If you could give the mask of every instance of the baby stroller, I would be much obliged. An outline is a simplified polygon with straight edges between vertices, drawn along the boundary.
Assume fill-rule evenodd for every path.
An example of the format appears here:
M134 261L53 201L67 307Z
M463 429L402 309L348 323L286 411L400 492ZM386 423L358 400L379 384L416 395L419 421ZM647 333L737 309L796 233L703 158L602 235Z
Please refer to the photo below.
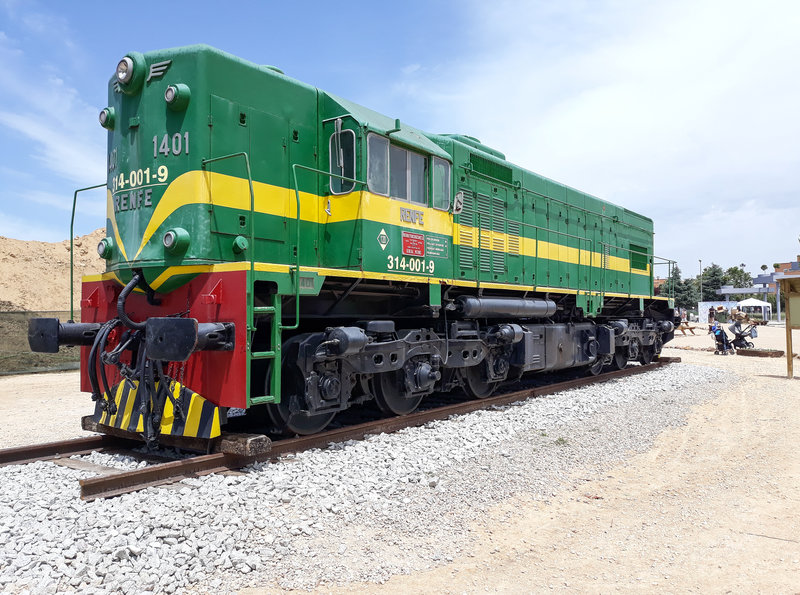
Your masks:
M727 355L729 350L735 352L735 350L724 329L720 323L715 321L712 325L711 332L715 341L715 355Z
M748 340L751 338L757 338L757 333L756 326L751 323L747 324L743 329L741 320L737 319L734 323L729 326L729 330L733 333L734 337L732 344L735 349L754 348L754 343Z

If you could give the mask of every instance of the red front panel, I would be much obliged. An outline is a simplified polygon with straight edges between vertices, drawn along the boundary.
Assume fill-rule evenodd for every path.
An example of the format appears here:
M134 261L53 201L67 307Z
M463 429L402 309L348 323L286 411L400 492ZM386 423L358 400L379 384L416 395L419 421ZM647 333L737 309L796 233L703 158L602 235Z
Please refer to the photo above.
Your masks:
M247 399L246 390L247 384L246 271L200 274L193 281L166 295L158 294L162 304L155 306L148 304L144 293L134 292L128 297L125 310L133 321L143 321L150 317L161 317L184 314L201 322L233 322L235 326L235 346L233 351L205 351L192 354L182 370L184 385L216 405L245 408ZM116 302L123 287L114 281L83 282L81 306L81 322L104 322L116 316ZM87 367L90 347L83 347L81 351L81 390L91 392ZM120 381L120 374L115 366L105 366L109 381L113 385ZM118 327L109 340L108 350L115 346L121 335L122 328ZM183 364L177 363L170 368L170 375L179 378Z

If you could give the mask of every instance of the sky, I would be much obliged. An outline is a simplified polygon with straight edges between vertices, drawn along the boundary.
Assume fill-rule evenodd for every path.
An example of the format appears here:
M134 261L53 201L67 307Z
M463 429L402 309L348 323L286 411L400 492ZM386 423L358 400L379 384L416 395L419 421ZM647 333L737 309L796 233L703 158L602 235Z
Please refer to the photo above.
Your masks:
M0 0L0 236L29 240L59 241L68 238L73 190L105 182L106 136L96 117L107 104L107 82L122 55L203 42L257 63L277 65L288 75L430 132L468 134L505 153L509 160L535 172L653 218L656 255L677 261L685 278L714 262L725 268L742 263L755 275L763 264L795 260L800 250L800 1L681 0L653 2L615 0L505 1L307 2L156 2L141 0L131 4L85 1ZM103 190L79 195L74 234L85 234L105 224L105 203Z

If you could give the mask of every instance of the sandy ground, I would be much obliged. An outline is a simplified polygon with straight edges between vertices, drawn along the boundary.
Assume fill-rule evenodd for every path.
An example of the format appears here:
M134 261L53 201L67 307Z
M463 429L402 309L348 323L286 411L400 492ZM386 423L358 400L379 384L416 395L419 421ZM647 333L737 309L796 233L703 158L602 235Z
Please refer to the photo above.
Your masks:
M0 433L0 448L25 445L47 441L57 441L88 435L80 428L80 417L93 413L93 408L89 393L79 392L79 372L69 372L6 376L0 376L0 420L3 420Z
M479 545L464 557L429 572L394 577L384 585L356 584L322 593L464 593L487 592L520 593L551 591L590 592L800 592L800 458L796 455L800 437L800 381L786 379L786 360L737 356L718 357L709 352L666 348L664 355L682 357L686 363L722 368L741 378L724 395L692 409L685 427L667 429L649 452L635 455L609 471L602 481L585 481L578 472L570 485L546 503L522 496L494 509L489 517L473 528ZM79 417L92 411L88 396L77 391L77 372L0 378L0 419L4 419L0 447L80 436ZM756 347L783 349L786 335L782 327L761 327ZM677 337L674 347L704 348L713 345L709 335ZM794 331L795 352L800 345L800 331Z
M0 237L0 311L60 311L69 310L69 272L70 253L69 239L56 243L25 241ZM84 275L102 273L105 269L105 263L96 252L97 243L105 236L105 230L99 229L90 234L75 238L74 243L75 250L74 261L75 266L74 283L76 306L81 294L80 278Z

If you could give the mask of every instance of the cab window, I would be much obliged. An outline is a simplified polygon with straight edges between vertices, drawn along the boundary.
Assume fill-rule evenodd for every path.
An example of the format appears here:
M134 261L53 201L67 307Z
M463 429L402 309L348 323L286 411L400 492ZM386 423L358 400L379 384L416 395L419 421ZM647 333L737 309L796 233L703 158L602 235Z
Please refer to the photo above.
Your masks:
M377 194L380 194L385 196L389 195L389 142L387 138L374 134L370 134L367 141L368 147L368 155L367 182L369 190Z
M430 191L429 158L425 155L391 144L387 138L371 133L368 137L368 187L372 192L421 205L428 205L428 195ZM433 157L433 207L442 210L448 210L450 203L450 164L445 160Z
M341 130L331 135L329 143L330 167L329 171L334 174L340 175L348 178L355 179L356 168L355 153L355 134L353 130ZM330 186L332 194L342 194L350 192L354 189L355 183L338 178L330 177Z
M401 148L394 146L390 146L390 196L398 198L406 199L408 190L407 161L407 151Z
M397 199L404 200L423 205L427 205L427 160L423 155L392 145L390 149L390 196Z
M437 157L433 157L433 207L440 210L449 210L450 204L450 164L446 161Z
M418 204L427 205L428 160L422 155L408 151L408 183L409 187L408 200Z

